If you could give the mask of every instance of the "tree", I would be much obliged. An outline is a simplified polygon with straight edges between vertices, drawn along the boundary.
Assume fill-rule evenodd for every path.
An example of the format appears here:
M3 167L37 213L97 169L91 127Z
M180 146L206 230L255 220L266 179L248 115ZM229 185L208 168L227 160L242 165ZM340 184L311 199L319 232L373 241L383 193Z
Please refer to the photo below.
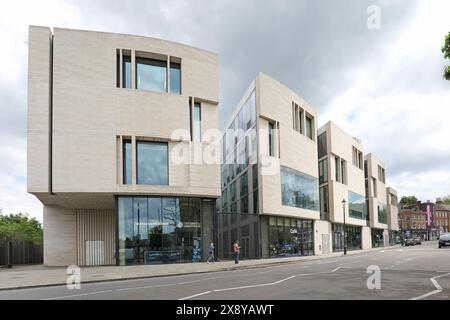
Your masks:
M29 218L28 214L18 213L19 214L0 215L0 236L5 236L12 239L17 239L31 241L36 244L41 244L43 237L43 230L40 222L33 218Z
M446 35L444 44L442 48L441 47L441 51L444 55L445 60L446 59L450 59L450 32ZM444 67L444 73L443 75L444 79L449 80L450 80L450 65L448 65Z
M450 205L450 194L449 196L443 197L442 202L444 203L442 204L446 204Z
M418 202L417 198L413 195L414 196L402 196L401 201L400 199L400 204L403 205L413 205L417 203Z

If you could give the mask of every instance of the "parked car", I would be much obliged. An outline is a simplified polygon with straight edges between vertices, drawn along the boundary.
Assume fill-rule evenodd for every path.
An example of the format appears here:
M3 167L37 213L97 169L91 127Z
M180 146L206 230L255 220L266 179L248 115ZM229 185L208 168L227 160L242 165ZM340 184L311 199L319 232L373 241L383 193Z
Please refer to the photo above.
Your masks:
M420 245L422 241L423 240L419 237L415 237L414 240L414 245Z
M439 238L438 246L439 248L446 247L450 247L450 233L448 233L441 235Z
M414 238L405 238L403 244L405 246L410 246L415 245Z

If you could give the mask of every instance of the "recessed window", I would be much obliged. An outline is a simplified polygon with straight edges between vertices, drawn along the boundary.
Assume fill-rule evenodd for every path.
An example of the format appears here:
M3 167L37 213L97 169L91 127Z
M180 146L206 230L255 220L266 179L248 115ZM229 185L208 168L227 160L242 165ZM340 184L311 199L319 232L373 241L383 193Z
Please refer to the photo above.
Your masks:
M305 118L305 126L306 136L311 139L313 139L313 119L311 117L307 116Z
M304 120L304 110L294 102L293 103L293 108L292 106L293 116L293 129L298 132L302 134L304 134L304 128L303 124Z
M194 103L194 111L193 128L194 142L201 142L201 104L199 103Z
M172 93L181 94L181 65L178 63L171 62L170 65L170 92Z
M326 158L320 161L319 162L319 184L322 184L327 182L328 180L328 162Z
M270 122L269 123L268 141L269 145L269 156L275 156L274 136L274 123Z
M378 165L378 178L381 182L385 183L385 169Z
M123 184L131 184L132 182L132 176L131 178L132 172L132 166L131 157L132 145L130 140L124 140L123 143Z
M122 58L122 83L122 87L125 88L130 88L132 87L131 74L131 56L123 55Z
M136 57L136 88L140 90L145 90L157 92L167 92L167 84L166 80L167 72L167 63L168 62L154 59Z
M324 132L318 136L318 157L319 159L326 155L327 153L327 137L326 132Z
M150 185L168 185L168 143L142 141L138 141L136 153L137 161L137 184Z

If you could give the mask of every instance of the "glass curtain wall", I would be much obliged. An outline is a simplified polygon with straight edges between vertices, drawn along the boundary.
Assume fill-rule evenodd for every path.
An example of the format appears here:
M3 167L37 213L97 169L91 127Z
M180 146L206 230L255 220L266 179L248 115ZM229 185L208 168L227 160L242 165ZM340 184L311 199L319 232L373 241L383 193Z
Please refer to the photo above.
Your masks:
M319 196L318 179L314 177L292 169L287 167L281 166L281 180L282 202L283 205L319 211Z
M361 231L361 227L357 226L347 225L346 226L347 250L358 250L362 248ZM344 250L344 224L332 224L333 249L333 252L340 252Z
M279 217L269 217L269 251L270 257L306 256L314 254L313 243L313 220L307 220Z
M202 250L202 199L198 198L178 197L132 197L120 196L118 200L118 265L153 264L202 261L204 257Z

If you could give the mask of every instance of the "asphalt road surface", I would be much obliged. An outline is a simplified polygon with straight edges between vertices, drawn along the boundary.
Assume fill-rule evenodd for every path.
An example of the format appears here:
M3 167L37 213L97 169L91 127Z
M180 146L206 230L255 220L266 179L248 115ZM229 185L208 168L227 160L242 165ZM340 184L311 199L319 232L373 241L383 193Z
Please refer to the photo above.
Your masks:
M197 299L240 300L315 299L450 299L450 249L437 249L437 242L428 242L421 245L411 247L393 248L354 255L333 257L317 260L256 268L176 276L82 284L80 290L70 290L62 286L0 291L0 299L170 299L193 300ZM379 268L380 281L377 283L377 268Z

